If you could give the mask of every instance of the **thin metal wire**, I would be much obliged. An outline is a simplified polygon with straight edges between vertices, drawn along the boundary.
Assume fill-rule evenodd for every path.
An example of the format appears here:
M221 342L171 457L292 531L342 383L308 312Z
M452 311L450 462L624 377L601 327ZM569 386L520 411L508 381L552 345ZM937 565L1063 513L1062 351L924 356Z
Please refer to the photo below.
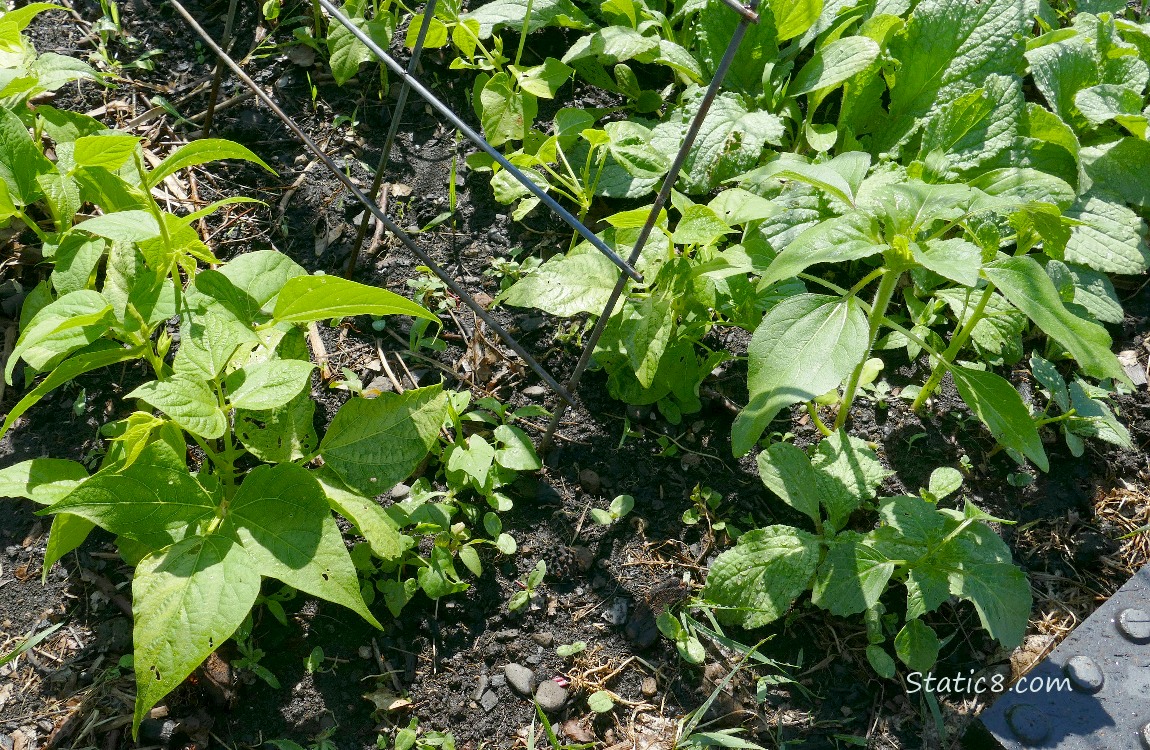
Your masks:
M368 195L372 202L377 202L382 181L406 106L407 98L411 89L409 81L404 78L392 116L391 122L384 143L379 163ZM425 6L422 21L407 69L409 77L416 72L426 39L437 4L437 0L429 0ZM359 253L366 235L370 215L365 213L360 223L345 273L349 279L354 273Z
M202 132L204 139L209 136L222 80L223 68L221 64L217 59L202 128ZM230 0L222 42L222 47L227 48L231 44L234 22L238 6L238 0Z
M276 103L210 36L178 0L168 1L215 55L289 128L344 185L355 198L374 214L376 218L434 273L481 319L565 402L571 403L571 396L523 347L513 336L509 333L448 274L399 227L389 219L379 206L370 200L309 135L305 133L296 122L279 107Z
M404 80L417 93L455 128L496 161L530 192L615 264L621 271L640 284L644 280L629 262L624 260L602 240L573 215L511 163L434 94L413 76L408 74L400 64L392 58L373 40L354 24L329 0L318 0L321 6L330 13L333 19L341 24L366 46L368 50Z
M628 259L628 264L633 266L637 262L686 160L708 112L732 63L753 16L757 19L758 0L751 0L749 7L751 14L741 14L740 20L699 106L698 110L688 128L683 141L643 226ZM578 362L566 385L568 392L575 393L628 279L620 275L603 310L595 325ZM547 451L570 402L558 405L540 444L540 451Z

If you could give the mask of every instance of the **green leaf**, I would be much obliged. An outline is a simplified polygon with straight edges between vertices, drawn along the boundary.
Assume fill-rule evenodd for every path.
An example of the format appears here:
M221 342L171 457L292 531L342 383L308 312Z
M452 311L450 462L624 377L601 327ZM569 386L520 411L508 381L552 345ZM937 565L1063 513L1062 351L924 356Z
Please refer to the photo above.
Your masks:
M1031 460L1044 472L1049 470L1049 464L1039 434L1019 393L1008 381L993 373L951 365L950 370L960 395L974 413L984 424L999 443L1018 452Z
M884 679L893 679L896 673L896 665L894 661L886 651L879 645L872 644L867 646L865 653L868 661L877 674Z
M84 466L74 461L51 458L38 458L21 462L0 470L0 497L25 498L42 505L50 505L61 500L88 478L88 473Z
M115 172L131 158L139 145L139 137L118 133L108 132L103 134L82 136L75 141L73 157L77 166L84 167L101 167Z
M677 245L710 245L734 230L716 214L714 210L707 206L697 205L687 207L677 225L672 237L672 242Z
M897 656L910 670L924 673L929 671L936 663L941 644L934 630L919 619L913 618L908 621L895 637L894 643Z
M973 169L1011 147L1018 133L1024 110L1024 100L1021 82L1016 76L990 75L981 88L943 104L926 123L919 152L920 159L937 150L946 155L951 168L962 171Z
M564 64L584 60L592 60L604 65L610 65L646 55L656 51L659 46L657 37L644 35L637 30L623 26L608 26L580 38L571 46L563 58Z
M214 307L203 316L195 316L182 327L179 348L174 359L173 368L176 373L213 380L222 374L226 366L241 345L249 349L259 343L259 337L254 334L249 327Z
M610 260L589 246L581 251L577 248L566 254L554 256L533 272L513 284L504 295L504 302L510 306L535 308L558 317L569 317L582 313L597 315L601 314L618 278L618 271Z
M277 303L280 292L291 279L306 275L306 271L287 256L275 250L265 250L241 254L216 271L202 271L196 275L196 289L189 291L187 301L190 306L206 308L209 304L205 298L217 299L242 322L246 325L261 312L270 314Z
M899 543L927 547L939 543L945 536L949 528L947 517L939 513L934 503L917 496L906 495L886 498L879 505L879 517L884 524L899 533ZM888 537L879 535L879 541L889 541ZM883 554L898 554L892 550Z
M813 399L839 386L865 355L868 338L867 320L854 297L845 299L813 294L803 294L788 298L771 308L753 335L748 351L749 361L748 385L750 397L748 405L735 420L732 437L734 455L745 454L780 410L792 404Z
M1126 202L1142 208L1150 208L1150 175L1144 167L1150 160L1150 142L1134 137L1128 137L1102 145L1082 148L1080 152L1082 166L1089 179L1082 182L1081 191L1085 192L1092 189L1096 192L1105 192L1122 198Z
M1150 267L1150 253L1144 236L1145 224L1135 212L1116 200L1096 195L1084 195L1063 214L1067 217L1081 223L1071 229L1064 255L1066 262L1080 264L1101 272L1121 274L1140 274Z
M1012 649L1021 644L1028 625L1032 604L1030 587L1025 575L1011 563L988 563L984 564L964 564L960 570L951 572L949 577L951 593L974 604L983 627L1007 649Z
M471 572L477 577L481 577L483 572L482 563L474 546L468 544L460 547L458 554L460 560L467 568Z
M268 410L284 406L306 389L310 382L310 375L315 366L311 362L293 359L274 359L248 365L228 375L226 382L229 403L236 408L252 410Z
M215 395L205 382L199 379L180 374L176 374L167 380L146 382L124 397L137 398L160 410L187 431L204 438L213 439L221 437L228 426L226 417Z
M1102 326L1079 317L1067 310L1050 278L1036 260L1029 256L1017 256L993 262L985 266L983 272L1008 300L1026 314L1039 328L1069 351L1085 373L1098 379L1111 378L1125 382L1127 377L1117 358L1111 351L1111 338Z
M884 591L895 569L895 564L874 548L865 543L862 535L847 531L836 536L817 572L812 589L812 602L838 616L850 616L875 607Z
M54 516L47 541L42 571L42 583L46 583L48 574L54 564L70 552L81 546L95 527L93 523L79 516L65 513L61 513Z
M537 471L543 466L537 455L530 437L521 429L512 425L504 424L495 428L493 436L500 447L496 450L494 456L496 463L505 468L515 471Z
M373 554L382 560L397 561L401 558L406 548L402 537L383 508L376 502L346 488L329 469L325 468L313 474L323 489L333 510L348 519L368 543Z
M446 400L439 385L399 393L385 393L374 399L351 398L336 414L320 445L320 453L326 464L351 488L369 496L375 496L406 478L421 462L434 444L446 414Z
M495 450L481 435L475 434L468 437L464 444L457 443L449 447L445 453L445 470L448 476L465 485L470 481L474 488L481 491L489 487L489 480L495 457Z
M1138 91L1129 86L1110 84L1103 84L1079 90L1074 99L1077 109L1091 124L1096 126L1124 115L1141 116L1143 105L1143 97Z
M53 166L33 140L28 129L14 113L6 108L0 108L0 179L5 182L12 200L20 206L30 205L38 198L40 191L36 176L52 171Z
M160 236L161 230L155 218L150 212L140 209L103 214L84 221L76 225L76 229L119 242L137 243Z
M234 416L234 427L237 438L251 453L261 460L270 463L283 463L297 460L313 454L319 442L314 425L315 402L309 391L305 390L282 406L267 410L236 409Z
M609 138L607 146L611 157L631 175L638 178L661 178L671 166L671 157L656 148L651 144L652 136L651 130L630 120L605 124L604 129Z
M1074 434L1086 437L1094 437L1128 449L1132 448L1131 438L1127 429L1118 422L1110 408L1103 402L1088 395L1082 382L1076 378L1069 386L1070 405L1075 411L1075 417L1069 422L1069 430Z
M881 242L879 229L876 219L868 213L853 211L843 216L826 220L803 232L777 255L759 281L758 288L765 289L773 284L793 278L811 266L821 263L837 264L872 256L886 250L887 246Z
M851 513L864 501L875 498L877 488L890 473L884 469L874 452L859 438L847 435L845 429L841 429L819 443L812 458L811 464L818 472L816 479L830 523L836 528L842 528Z
M746 628L760 627L783 616L797 597L805 590L819 563L819 540L814 535L788 526L776 525L750 531L741 536L736 547L719 555L712 564L703 593L705 600L725 608L715 611L721 621L737 623Z
M961 472L951 467L939 467L932 472L928 482L928 492L937 499L942 499L952 494L962 487L963 480Z
M614 498L610 504L609 509L612 516L616 518L622 518L629 514L633 509L635 504L634 498L630 495L619 495Z
M591 20L569 0L493 0L459 16L462 21L478 23L480 39L487 39L496 31L505 28L513 28L518 32L528 18L528 34L548 26L555 26L581 29L594 28Z
M615 703L610 693L604 690L600 690L591 694L587 699L588 706L594 713L605 713L613 710Z
M527 95L515 89L510 74L501 71L492 76L484 85L480 95L481 114L480 118L484 133L491 146L499 146L509 142L522 140L534 122L537 111L537 99L532 95Z
M566 658L582 652L586 650L587 644L583 641L577 641L570 644L562 644L556 648L556 654L562 658Z
M297 276L287 281L279 292L273 315L277 322L303 323L361 315L406 315L425 319L438 323L438 318L434 314L415 303L389 291L332 276Z
M469 584L462 582L455 570L451 553L443 547L435 546L432 551L428 565L418 569L417 574L419 587L433 600L464 591L469 588ZM521 591L517 593L526 595L527 591Z
M942 240L928 240L924 249L919 243L914 243L911 248L915 261L931 271L965 286L974 287L978 281L982 258L981 247L960 238Z
M790 443L778 442L771 444L768 449L757 456L760 477L765 485L787 504L811 518L816 524L820 522L820 494L815 471L807 455L804 451Z
M7 433L17 419L38 402L49 392L83 374L109 365L136 359L142 356L140 348L125 348L117 344L105 341L97 343L98 348L91 348L66 360L57 367L9 411L0 430L0 437Z
M62 296L88 287L95 271L105 253L105 243L101 240L90 240L83 235L69 232L56 248L51 279L53 288Z
M237 159L257 164L274 175L275 171L251 150L237 143L224 139L214 139L210 138L193 141L181 147L164 159L148 174L147 183L148 188L156 186L168 176L182 169L209 162L230 159Z
M562 85L570 78L574 71L571 67L552 57L547 57L543 64L522 70L517 77L521 89L541 98L553 99Z
M96 341L108 331L112 322L111 307L101 293L85 289L69 293L40 309L26 326L9 356L4 375L7 382L12 384L12 373L19 359L23 359L28 365L37 370L51 369L67 355Z
M381 627L362 599L355 569L330 510L327 497L318 483L306 469L291 463L272 467L258 466L247 475L229 504L222 529L237 539L249 553L258 572L264 576L275 578L301 591L349 608L377 627Z
M170 530L183 528L215 513L215 503L188 471L183 458L165 441L156 441L149 444L132 464L121 472L101 471L90 477L63 499L47 508L43 513L69 513L83 517L109 531L132 539L151 540L166 536Z
M774 18L774 23L780 41L784 41L802 34L817 21L823 8L823 0L770 0L769 5Z
M137 567L132 586L134 621L133 635L137 694L133 723L133 736L150 709L183 681L200 664L229 638L243 622L259 595L260 576L251 558L242 546L219 534L203 537L191 537L143 559Z
M881 51L879 45L873 40L864 36L851 36L834 40L816 52L791 81L788 91L789 96L797 96L838 86L852 76L869 67Z
M1021 66L1024 46L1022 42L1027 20L1022 4L1013 0L986 0L976 3L965 0L922 0L916 7L903 32L890 42L890 52L900 63L895 82L891 89L888 123L876 137L878 150L888 150L912 133L918 121L946 103L954 100L993 74L1010 75Z

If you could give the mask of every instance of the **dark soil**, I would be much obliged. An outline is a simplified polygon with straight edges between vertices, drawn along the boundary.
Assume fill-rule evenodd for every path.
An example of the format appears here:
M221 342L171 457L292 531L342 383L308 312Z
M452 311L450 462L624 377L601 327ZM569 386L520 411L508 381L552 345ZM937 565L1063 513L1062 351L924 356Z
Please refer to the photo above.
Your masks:
M417 716L421 728L448 731L466 748L526 746L535 708L500 681L509 661L527 665L540 680L561 676L573 692L554 724L566 741L620 748L671 748L678 719L699 708L739 660L739 654L709 640L705 665L689 667L654 627L654 614L684 598L728 539L680 520L697 485L712 488L724 497L719 516L736 525L800 521L759 482L752 458L730 458L731 404L745 401L745 371L738 362L704 383L704 409L673 426L649 408L628 407L609 398L599 372L586 377L542 471L515 484L516 506L503 520L521 546L514 558L484 557L485 574L466 593L434 603L420 595L379 633L343 609L301 597L287 602L286 628L259 608L251 641L279 688L236 664L242 655L231 643L144 724L141 746L251 748L276 739L325 748L372 748ZM1150 520L1150 399L1144 386L1117 401L1138 449L1126 452L1094 443L1075 459L1052 431L1047 437L1052 469L1047 475L1022 470L1000 451L946 383L920 418L900 398L860 400L851 416L852 433L870 441L893 473L883 491L916 493L937 466L966 467L965 496L994 515L1017 523L1000 529L1032 581L1037 606L1026 646L1005 654L979 628L973 608L945 606L930 621L948 641L937 674L1013 668L1017 675L1150 558L1150 542L1119 537ZM52 747L129 748L133 681L123 656L131 653L130 578L109 536L98 533L39 580L49 522L25 501L8 501L0 509L0 646L56 622L65 624L39 647L0 671L0 750ZM732 681L707 714L724 726L742 725L764 747L954 748L982 702L940 695L940 716L899 682L878 679L865 660L866 632L861 621L838 619L802 603L786 619L755 633L727 632L767 658ZM278 170L278 178L249 165L199 170L183 190L204 202L237 193L257 197L267 205L230 207L207 220L205 230L219 257L275 246L312 271L340 272L347 262L361 207L266 108L249 99L217 111L214 134L245 143ZM542 209L518 224L492 198L486 175L466 172L462 159L470 150L417 99L412 99L388 171L390 214L401 227L421 228L447 208L451 164L458 157L456 217L415 239L476 298L499 293L490 262L518 246L544 255L565 248L570 233ZM146 135L157 152L190 132L162 111L143 119L150 96L162 96L193 120L207 99L191 85L212 73L195 37L166 4L137 0L121 5L124 29L140 46L112 41L109 52L126 64L146 49L162 49L154 71L124 68L117 89L70 86L54 104L94 112L110 123ZM353 177L368 186L394 106L370 67L344 89L266 45L246 68ZM141 368L87 375L33 408L0 444L0 466L47 454L95 464L102 449L99 425L125 415L121 397L145 376ZM447 350L424 360L406 356L413 382L445 382L520 405L554 397L461 305L448 317ZM348 367L367 383L382 375L377 350L407 354L407 331L377 333L366 319L323 331L329 375ZM499 306L492 312L556 378L569 374L580 351L564 339L570 324ZM420 262L387 234L360 261L357 279L408 294ZM38 49L86 56L97 47L85 24L56 13L30 29ZM1129 317L1114 339L1146 368L1150 289L1125 289ZM466 99L470 82L430 51L421 77L473 122ZM526 613L510 614L505 605L540 558L549 564L546 582ZM607 528L592 523L587 512L626 492L637 500L631 516ZM241 3L234 51L254 49L259 8ZM808 446L819 434L798 410L773 426ZM605 687L629 703L603 715L588 711L585 695ZM316 379L314 394L325 422L348 395ZM227 2L188 6L219 39ZM905 363L887 377L895 388L924 379L923 363ZM88 23L100 17L98 3L80 0L74 9ZM581 641L588 649L571 659L559 658L555 647ZM221 101L243 92L241 84L225 76ZM24 265L21 280L28 287L46 270ZM304 660L319 647L325 660L311 673ZM426 301L451 307L454 296L436 291ZM746 335L733 331L721 334L735 351ZM8 388L0 409L9 409L22 394ZM578 91L566 105L583 103L591 94ZM359 121L332 128L337 114Z

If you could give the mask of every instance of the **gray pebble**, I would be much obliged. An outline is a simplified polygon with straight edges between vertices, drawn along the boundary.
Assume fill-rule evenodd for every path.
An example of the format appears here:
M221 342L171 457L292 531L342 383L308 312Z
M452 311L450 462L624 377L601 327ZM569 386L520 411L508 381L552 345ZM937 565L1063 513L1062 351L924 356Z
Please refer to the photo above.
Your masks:
M507 682L506 677L502 674L495 674L490 677L490 687L500 687L505 686Z
M550 647L554 641L554 636L550 631L544 632L534 633L530 636L532 641L543 647Z
M476 689L470 694L470 699L474 701L481 700L483 695L487 690L489 683L488 677L485 675L480 675Z
M588 468L580 471L579 476L579 480L580 484L585 491L590 494L596 494L599 490L601 486L601 481L599 475L593 470Z
M411 489L408 485L401 483L392 488L390 494L393 499L401 499L410 495Z
M485 712L489 712L493 710L500 700L497 695L493 690L489 690L482 695L479 702Z
M532 693L532 684L534 680L534 673L529 669L517 663L513 662L504 667L504 674L508 682L514 690L524 697L530 697Z
M523 395L534 400L542 400L547 396L548 390L547 388L541 385L534 385L528 387L523 390Z
M568 690L552 680L546 680L540 684L536 692L535 697L543 711L548 714L553 714L562 709L567 699L568 694Z

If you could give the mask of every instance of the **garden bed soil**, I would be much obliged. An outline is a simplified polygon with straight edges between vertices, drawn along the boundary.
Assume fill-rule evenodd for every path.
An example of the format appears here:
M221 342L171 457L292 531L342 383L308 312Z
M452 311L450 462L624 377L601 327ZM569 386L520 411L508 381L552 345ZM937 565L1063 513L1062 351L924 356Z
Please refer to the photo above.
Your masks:
M519 663L541 680L562 677L570 697L552 721L563 740L616 748L671 748L678 720L701 705L739 661L739 654L709 640L705 664L689 667L655 630L654 614L686 597L728 539L680 520L697 485L722 494L721 517L737 525L799 521L763 488L751 458L730 458L731 405L745 401L745 369L737 362L703 383L704 410L673 426L649 408L628 407L607 397L602 375L588 374L539 475L520 479L504 526L520 543L515 557L484 556L485 574L465 593L434 603L419 595L380 633L337 606L300 597L287 603L287 627L258 609L252 641L278 688L236 663L241 656L230 643L144 723L140 746L250 748L278 739L321 748L372 748L417 716L421 729L451 731L458 747L523 747L539 728L534 706L506 683L505 665ZM996 670L1020 675L1150 558L1148 535L1120 538L1150 520L1150 398L1144 385L1117 401L1137 450L1123 451L1093 443L1076 459L1051 431L1049 474L1021 470L1000 451L946 383L921 417L902 400L860 400L851 414L852 433L869 441L892 472L882 491L916 493L936 466L969 466L963 493L980 507L1015 524L998 527L1033 585L1035 608L1027 642L1007 654L985 635L971 607L942 607L929 621L948 641L935 672L943 675ZM48 522L26 501L0 503L0 653L27 633L63 623L43 644L0 671L0 750L64 747L127 748L134 688L124 656L131 653L130 576L107 535L99 532L40 579ZM866 662L864 624L801 605L784 620L755 633L727 632L769 660L739 673L712 705L707 718L739 726L764 747L955 748L986 698L940 694L937 710L899 681L878 679ZM250 98L216 113L216 134L249 145L280 173L274 177L252 166L200 169L179 188L203 202L238 193L262 199L266 205L227 207L202 227L219 257L275 246L312 271L339 272L346 263L360 207L267 110ZM321 330L330 378L312 383L320 421L328 420L349 393L329 387L346 366L368 383L384 376L379 353L408 364L400 385L440 381L519 405L555 399L463 306L447 317L446 348L430 362L409 356L405 330L377 332L362 318ZM179 99L212 69L169 6L136 0L121 7L124 28L146 48L163 48L154 72L125 68L116 89L70 86L56 101L148 137L159 153L189 133L163 111L149 119L150 97L164 96L187 118L203 110L204 94ZM359 181L368 185L394 102L378 95L371 68L342 90L320 80L312 98L307 69L278 52L247 64L255 77ZM460 170L456 218L416 237L476 298L489 300L499 292L490 262L517 247L548 253L564 249L570 234L541 209L525 223L512 223L493 198L485 176ZM102 449L99 425L126 414L120 397L145 378L144 370L131 367L86 375L40 403L0 443L0 467L46 454L93 464ZM451 160L469 151L420 101L411 101L389 169L391 213L401 226L422 226L447 208ZM580 351L564 340L571 324L500 306L492 311L557 378L568 376ZM86 56L94 49L86 24L101 16L98 3L77 2L76 17L46 16L31 30L39 50ZM420 263L386 235L372 255L361 258L357 279L407 293ZM1145 371L1150 347L1150 289L1124 289L1127 323L1111 331ZM462 80L429 52L422 75L460 111L468 112ZM525 614L508 613L507 601L540 558L549 564L545 585ZM633 514L608 528L592 523L587 513L620 493L635 497ZM819 435L798 410L771 426L807 446ZM254 48L256 20L250 7L242 11L234 50ZM627 703L594 715L584 697L605 687ZM923 378L922 361L890 369L887 380L896 388ZM188 6L218 35L226 3ZM557 657L556 646L583 641L588 648L571 659ZM736 352L747 336L729 331L713 333ZM16 269L25 285L43 271L25 265ZM319 647L325 660L310 672L304 660ZM20 386L6 390L0 412L20 398ZM243 91L225 76L224 100ZM332 129L337 114L359 121ZM113 44L125 63L134 55ZM1014 374L1019 390L1033 386Z

